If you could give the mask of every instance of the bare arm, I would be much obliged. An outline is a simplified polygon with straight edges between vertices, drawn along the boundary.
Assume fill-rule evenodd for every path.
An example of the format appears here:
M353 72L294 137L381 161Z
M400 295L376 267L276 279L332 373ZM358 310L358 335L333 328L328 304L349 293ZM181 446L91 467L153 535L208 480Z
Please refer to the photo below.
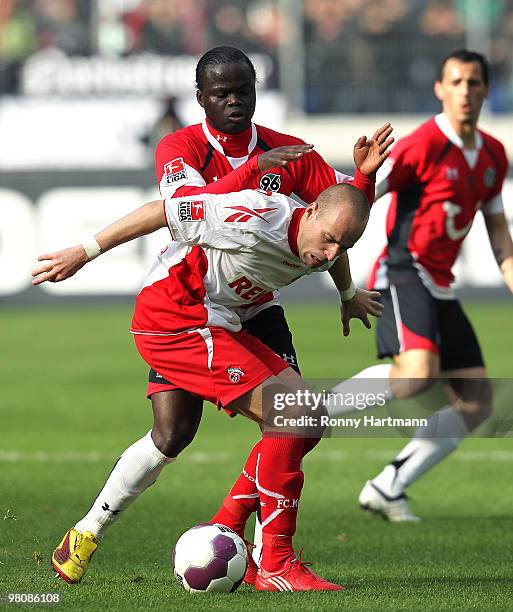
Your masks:
M329 269L329 272L339 293L342 293L350 289L352 282L349 260L347 253L343 253Z
M505 283L513 294L513 243L504 213L491 215L485 215L485 222L490 242L495 258L503 276Z
M359 318L367 328L371 327L368 317L369 314L378 317L382 315L383 307L380 303L376 301L380 296L380 293L375 291L368 291L364 289L354 287L351 275L348 255L344 252L335 262L329 270L330 274L339 293L341 298L341 318L343 325L343 335L347 337L350 333L350 320L353 318Z
M167 225L162 200L157 200L144 205L118 220L96 234L94 237L103 253L119 245L130 241L134 239L151 233ZM37 261L44 262L32 271L33 280L32 285L38 285L46 281L57 282L64 280L72 276L90 260L83 245L77 245L57 252L40 255Z

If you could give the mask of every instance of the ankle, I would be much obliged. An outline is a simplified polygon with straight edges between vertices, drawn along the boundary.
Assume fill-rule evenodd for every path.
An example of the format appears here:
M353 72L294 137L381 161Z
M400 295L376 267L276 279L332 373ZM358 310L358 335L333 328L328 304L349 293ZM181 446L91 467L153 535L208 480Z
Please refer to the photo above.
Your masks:
M244 532L246 523L252 511L229 497L227 497L218 511L209 522L214 523L219 523L225 525L234 531L244 539Z
M284 536L276 534L264 534L262 538L263 542L261 567L268 572L275 572L282 568L288 560L294 558L295 554L292 544L292 536Z

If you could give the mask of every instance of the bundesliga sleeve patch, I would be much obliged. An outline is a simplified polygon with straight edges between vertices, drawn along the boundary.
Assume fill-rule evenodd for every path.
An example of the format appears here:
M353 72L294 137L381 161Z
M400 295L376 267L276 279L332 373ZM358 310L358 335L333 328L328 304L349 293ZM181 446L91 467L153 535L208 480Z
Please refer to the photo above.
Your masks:
M205 214L206 214L204 201L180 201L178 205L179 221L182 222L194 222L201 221L205 220Z
M184 160L180 157L173 160L164 165L164 171L166 179L166 184L171 184L177 181L187 178L187 173Z

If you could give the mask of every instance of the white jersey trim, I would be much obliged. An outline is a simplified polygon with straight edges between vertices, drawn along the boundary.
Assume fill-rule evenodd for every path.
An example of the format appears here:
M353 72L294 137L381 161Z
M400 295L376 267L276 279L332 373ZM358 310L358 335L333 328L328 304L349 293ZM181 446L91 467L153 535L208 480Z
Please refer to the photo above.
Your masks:
M207 328L203 328L197 330L199 334L203 339L206 345L207 349L207 366L210 372L212 372L212 364L214 353L214 348L213 339L210 330Z
M184 164L187 177L171 185L167 184L165 171L163 174L159 186L161 195L166 199L173 197L176 191L180 188L185 186L194 187L202 187L207 184L199 172L194 168L187 164Z
M417 270L421 281L428 291L434 298L442 300L452 300L456 298L453 288L451 286L447 287L441 286L436 283L431 275L425 267L417 261L415 261L414 265Z
M399 351L400 353L404 351L404 338L402 326L402 320L397 292L395 285L390 285L390 290L397 332L397 336L399 341Z
M207 140L215 150L222 154L228 161L233 168L236 169L245 163L256 146L258 138L257 130L255 124L251 122L252 133L250 141L248 145L248 155L238 158L230 157L225 154L224 149L220 142L212 135L208 127L205 118L202 123L202 128Z
M346 175L334 169L335 177L337 184L348 183L354 180L354 177L350 176L351 175Z
M465 157L470 168L474 168L477 163L479 153L483 145L483 139L478 129L475 130L475 149L469 149L465 148L463 141L453 128L447 116L443 113L440 113L435 116L435 121L438 127L447 138L456 146L461 149Z
M500 193L494 197L486 202L482 207L482 211L485 216L491 216L504 213L504 208L502 194Z
M437 284L431 275L424 266L414 259L414 266L418 273L418 277L431 296L436 299L445 300L451 300L456 299L456 295L452 286L446 287ZM386 255L381 258L377 269L374 283L372 288L378 290L391 289L392 285L389 281L388 274L388 264Z

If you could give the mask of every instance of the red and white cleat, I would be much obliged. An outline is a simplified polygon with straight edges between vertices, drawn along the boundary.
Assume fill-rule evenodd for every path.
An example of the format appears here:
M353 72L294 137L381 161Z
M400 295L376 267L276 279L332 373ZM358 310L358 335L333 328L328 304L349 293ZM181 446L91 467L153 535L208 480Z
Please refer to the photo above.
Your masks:
M343 586L329 582L307 568L312 564L307 562L302 562L301 556L303 548L301 549L297 557L286 562L285 566L281 570L274 572L268 572L262 568L259 569L255 583L256 590L263 591L287 591L291 592L302 591L335 591L344 590Z

